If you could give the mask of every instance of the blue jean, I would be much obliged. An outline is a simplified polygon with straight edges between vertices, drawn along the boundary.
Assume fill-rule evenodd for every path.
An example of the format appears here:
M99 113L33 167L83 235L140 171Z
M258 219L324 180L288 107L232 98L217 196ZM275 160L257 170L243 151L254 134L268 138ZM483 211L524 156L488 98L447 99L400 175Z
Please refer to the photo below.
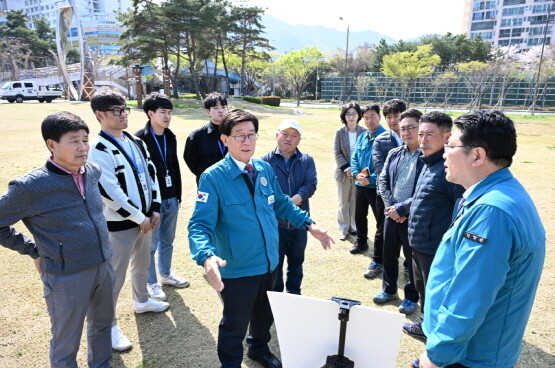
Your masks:
M160 225L153 231L152 236L151 256L150 261L148 279L148 283L157 283L155 260L155 254L158 250L158 272L162 275L170 275L171 263L173 252L173 242L175 238L177 220L179 209L179 204L176 196L162 201L161 203L160 218Z
M301 295L301 284L303 277L303 266L306 244L307 246L307 231L304 229L298 229L294 228L290 229L279 228L279 263L277 267L277 279L274 291L280 292L284 291L283 272L284 257L287 256L287 270L285 288L288 293Z

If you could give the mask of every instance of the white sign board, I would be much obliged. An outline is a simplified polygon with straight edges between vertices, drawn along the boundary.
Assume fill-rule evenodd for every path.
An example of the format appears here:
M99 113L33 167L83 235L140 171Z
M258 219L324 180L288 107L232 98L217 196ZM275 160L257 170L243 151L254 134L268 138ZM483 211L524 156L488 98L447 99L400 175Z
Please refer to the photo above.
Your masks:
M327 355L336 355L338 351L340 324L338 317L339 311L339 304L333 301L283 293L268 292L269 298L275 321L280 348L283 368L320 368L326 363ZM354 362L355 368L394 368L400 342L400 336L405 315L399 313L371 308L358 305L351 308L347 328L344 355Z

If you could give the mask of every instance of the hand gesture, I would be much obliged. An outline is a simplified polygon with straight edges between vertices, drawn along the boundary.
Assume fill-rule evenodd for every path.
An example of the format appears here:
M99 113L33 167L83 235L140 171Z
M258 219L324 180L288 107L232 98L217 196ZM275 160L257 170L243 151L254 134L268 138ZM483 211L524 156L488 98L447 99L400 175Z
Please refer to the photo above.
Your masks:
M206 275L207 280L213 289L217 291L221 291L224 289L224 285L222 281L220 272L219 271L219 267L225 267L227 262L219 257L215 256L211 256L205 260L204 264L204 268Z

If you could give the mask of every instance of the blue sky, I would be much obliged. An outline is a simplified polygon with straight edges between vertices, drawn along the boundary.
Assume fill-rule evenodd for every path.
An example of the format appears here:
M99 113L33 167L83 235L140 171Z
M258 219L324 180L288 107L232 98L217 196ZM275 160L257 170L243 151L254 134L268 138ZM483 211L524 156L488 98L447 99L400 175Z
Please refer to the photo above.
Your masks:
M410 39L426 34L435 33L444 34L448 32L457 34L462 33L462 23L464 4L464 0L354 0L342 1L316 0L233 0L235 4L247 3L267 9L266 13L292 24L319 25L345 30L348 23L351 30L358 31L369 29L392 37L396 39ZM344 22L338 19L343 16Z

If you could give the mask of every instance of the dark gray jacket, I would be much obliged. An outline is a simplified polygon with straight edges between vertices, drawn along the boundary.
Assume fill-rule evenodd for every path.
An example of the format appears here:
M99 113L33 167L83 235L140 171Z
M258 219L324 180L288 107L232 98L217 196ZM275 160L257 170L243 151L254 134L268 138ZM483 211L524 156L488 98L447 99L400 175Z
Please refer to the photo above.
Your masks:
M408 233L410 246L422 253L434 255L444 234L450 225L456 200L461 197L465 190L462 186L447 181L445 171L443 156L444 150L441 151L429 157L423 155L419 158L425 163L425 167L419 177L410 210L411 215L408 220Z
M85 197L81 195L71 175L65 173L49 162L17 179L10 181L8 191L0 197L0 245L30 256L35 259L41 256L43 272L58 274L69 274L98 265L111 257L112 251L109 241L106 220L102 213L103 204L98 185L101 172L99 167L90 163L85 164ZM21 220L33 236L34 242L11 226Z
M397 170L402 157L407 150L406 146L400 146L390 151L388 155L382 172L379 177L379 191L386 207L390 206L394 206L399 216L404 217L409 216L412 200L413 202L413 196L401 202L394 202L393 192L397 182ZM422 161L416 159L416 171L412 194L416 187L417 181L424 165Z

